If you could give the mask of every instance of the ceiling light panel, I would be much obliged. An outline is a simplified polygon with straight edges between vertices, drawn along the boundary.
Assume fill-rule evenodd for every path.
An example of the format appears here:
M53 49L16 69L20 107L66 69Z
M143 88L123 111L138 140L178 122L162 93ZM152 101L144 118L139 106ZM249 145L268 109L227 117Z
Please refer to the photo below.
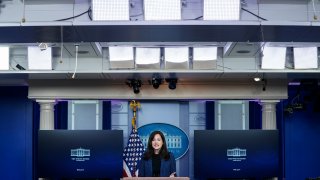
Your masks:
M146 65L149 64L153 64L160 63L160 48L136 48L136 64Z
M9 70L9 47L0 47L0 70Z
M181 20L181 0L144 0L144 12L145 20Z
M38 47L28 47L28 69L31 70L52 70L52 48L50 47L46 48L45 50Z
M92 0L92 17L94 21L100 21L107 20L105 21L111 20L109 21L116 20L129 20L129 0Z
M187 47L178 47L176 48L165 48L165 60L171 62L179 63L188 61L189 59L189 48Z
M217 47L194 47L193 50L193 69L216 69L216 68L217 62L216 64L217 56Z
M110 68L113 69L134 68L134 52L133 47L127 47L117 46L115 47L109 47L109 54Z
M198 61L199 61L216 60L217 58L217 47L194 47L193 50L193 60Z
M177 47L173 48L171 47L169 48L165 48L165 55L164 57L165 61L165 65L166 69L188 69L189 67L189 48L187 47Z
M297 69L313 69L318 68L318 52L317 47L298 47L300 48L295 48L293 49L294 53L294 68Z
M240 0L204 0L204 10L203 19L206 20L239 20L240 18Z
M283 69L285 68L286 52L286 47L270 47L266 46L263 51L262 62L261 68L264 69Z
M133 47L109 47L109 55L110 61L118 61L129 60L133 60L134 56L133 55Z

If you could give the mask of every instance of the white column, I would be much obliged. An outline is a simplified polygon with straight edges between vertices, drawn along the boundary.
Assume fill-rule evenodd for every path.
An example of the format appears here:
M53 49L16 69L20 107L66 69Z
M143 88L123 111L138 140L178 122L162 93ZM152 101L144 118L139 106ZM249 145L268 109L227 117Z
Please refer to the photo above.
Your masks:
M276 130L277 128L276 111L276 104L281 101L277 100L262 100L261 99L260 104L262 107L262 129L267 130ZM274 178L270 178L270 180L276 180L279 178L275 177Z
M276 104L281 101L277 100L262 100L261 99L260 104L262 107L262 129L266 129L273 130L277 129L276 112Z
M37 101L40 105L40 130L54 130L54 106L56 103L56 101L54 100L37 100L36 103Z
M40 124L39 129L42 130L54 130L54 106L56 103L56 101L54 100L36 100L40 105ZM39 178L39 180L47 180L44 178Z

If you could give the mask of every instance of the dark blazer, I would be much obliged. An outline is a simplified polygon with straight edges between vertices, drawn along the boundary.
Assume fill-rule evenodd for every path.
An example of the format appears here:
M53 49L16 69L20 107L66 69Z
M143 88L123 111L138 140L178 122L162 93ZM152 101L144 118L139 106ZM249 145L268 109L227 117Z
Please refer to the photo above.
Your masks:
M167 160L161 159L160 176L161 177L168 177L174 172L176 172L176 164L174 156L171 152L170 154L170 158ZM138 176L141 177L152 177L152 158L148 159L150 160L144 160L142 157L139 168L139 172Z

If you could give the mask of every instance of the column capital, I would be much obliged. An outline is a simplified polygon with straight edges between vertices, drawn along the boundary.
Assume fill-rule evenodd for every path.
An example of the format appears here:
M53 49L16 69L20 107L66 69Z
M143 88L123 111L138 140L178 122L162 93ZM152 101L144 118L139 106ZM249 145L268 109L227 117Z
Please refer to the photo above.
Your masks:
M50 99L39 99L35 101L38 103L39 103L40 107L40 130L53 130L54 128L54 107L56 103L56 100Z
M53 99L36 99L36 102L40 103L38 104L43 103L54 103L54 105L57 101Z
M274 103L275 104L280 102L280 100L260 100L259 103L260 105L265 104L273 104Z
M260 106L261 104L262 110L262 129L277 129L276 116L276 104L281 101L279 100L263 100L259 101Z

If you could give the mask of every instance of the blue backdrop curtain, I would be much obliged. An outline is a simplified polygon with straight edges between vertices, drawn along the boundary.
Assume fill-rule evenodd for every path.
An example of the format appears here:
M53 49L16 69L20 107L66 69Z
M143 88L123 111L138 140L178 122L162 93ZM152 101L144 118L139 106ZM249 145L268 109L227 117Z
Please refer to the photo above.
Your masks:
M262 129L262 108L260 104L256 101L249 101L249 129Z
M33 163L32 150L33 152L32 145L33 140L32 133L32 101L28 97L28 86L0 86L0 115L1 113L0 122L0 139L1 145L0 152L1 156L0 167L1 167L0 174L0 179L19 179L32 180L32 161Z
M205 108L206 106L206 130L214 130L215 128L215 102L213 101L206 101Z
M285 151L285 134L284 121L284 117L283 110L284 112L283 103L281 100L281 102L277 104L276 109L277 128L279 131L279 145L280 149L279 158L280 159L279 164L279 179L283 179L285 176L285 155L284 157Z
M110 130L111 128L111 101L103 101L103 108L102 123L102 129L105 130Z
M55 125L54 123L55 129L68 129L68 101L60 101L55 105L55 109L54 113L55 113L54 118L55 120L54 119Z
M38 136L38 132L40 124L40 107L39 103L38 103L34 101L33 104L33 144L32 142L33 146L33 179L37 179L37 155L38 149L37 151Z

